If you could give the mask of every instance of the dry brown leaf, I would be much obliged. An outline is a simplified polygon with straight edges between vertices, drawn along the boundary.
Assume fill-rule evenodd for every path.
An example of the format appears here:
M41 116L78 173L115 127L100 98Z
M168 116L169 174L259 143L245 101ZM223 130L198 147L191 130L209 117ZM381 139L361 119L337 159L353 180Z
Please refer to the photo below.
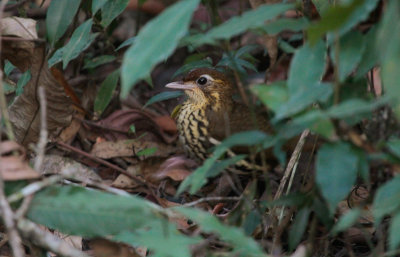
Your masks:
M188 176L191 174L191 170L196 166L196 163L192 160L189 159L182 156L176 156L178 157L174 157L170 158L163 163L157 172L153 174L153 178L160 181L169 178L175 181L182 181Z
M113 242L105 239L94 239L89 242L89 244L90 248L94 251L94 255L92 256L101 257L142 257L143 255L138 254L133 248L127 245L120 243Z
M133 156L140 151L146 149L155 147L157 150L152 156L162 157L166 157L176 152L176 148L172 146L154 142L149 141L128 139L129 140L108 141L104 141L96 142L93 147L91 153L97 157L106 159L118 157L126 157Z
M98 182L102 181L99 175L94 171L88 167L85 166L80 163L73 160L69 158L56 155L47 155L44 157L42 169L43 174L59 174L75 178L81 181L91 181Z
M172 134L168 132L172 130L169 123L165 128L160 126L166 122L160 123L156 121L158 119L141 110L135 109L130 109L128 110L120 110L116 111L101 121L97 122L98 125L109 129L108 133L104 135L108 140L121 139L126 139L131 126L134 125L136 130L136 133L145 132L145 133L155 135L162 139L166 143L170 143L176 140L178 134L174 133ZM154 140L158 139L154 136Z
M18 23L20 26L11 31L7 29L2 30L2 36L18 36L19 41L12 38L3 38L2 45L2 60L7 59L14 65L23 72L30 70L32 78L25 87L22 95L18 96L9 108L10 118L16 137L16 141L26 146L30 143L37 142L40 129L40 108L37 96L37 90L39 85L45 88L47 103L47 126L50 137L54 137L58 135L61 129L69 125L71 121L73 110L70 99L66 95L63 88L55 79L48 68L48 64L45 55L45 46L44 42L36 41L32 41L33 37L37 37L36 32L32 27L32 19L27 19L19 18ZM14 18L7 18L15 20Z
M38 39L38 37L36 29L36 21L32 19L23 18L17 17L9 17L5 18L0 21L1 35L8 36L14 36L26 39Z
M15 142L11 141L5 141L0 143L0 172L3 180L8 181L20 180L29 179L36 179L40 177L40 174L31 168L28 164L25 159L25 152L24 148Z

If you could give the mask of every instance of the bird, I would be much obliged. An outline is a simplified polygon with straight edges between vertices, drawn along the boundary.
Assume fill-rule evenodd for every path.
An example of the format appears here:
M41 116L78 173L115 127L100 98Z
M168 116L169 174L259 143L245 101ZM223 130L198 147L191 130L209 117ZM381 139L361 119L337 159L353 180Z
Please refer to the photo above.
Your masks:
M176 115L176 120L179 136L179 140L183 146L186 154L191 158L200 161L202 161L210 157L210 148L214 146L229 136L235 133L251 130L258 129L265 132L271 131L271 127L265 115L258 112L253 112L245 105L233 99L235 89L231 79L222 72L212 68L197 68L190 71L184 76L182 80L169 83L165 86L166 88L183 90L187 97L179 109ZM246 163L247 168L251 165Z

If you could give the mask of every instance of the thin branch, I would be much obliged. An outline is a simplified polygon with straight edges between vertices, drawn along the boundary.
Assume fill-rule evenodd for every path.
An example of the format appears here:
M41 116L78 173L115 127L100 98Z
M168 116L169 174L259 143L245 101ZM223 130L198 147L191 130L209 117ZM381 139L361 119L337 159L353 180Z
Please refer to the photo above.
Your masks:
M39 140L36 149L37 156L36 157L34 165L34 169L38 172L41 172L42 167L44 158L46 144L47 144L48 133L47 128L47 119L46 108L47 108L45 92L44 88L41 85L38 89L39 100L40 104L40 110L41 126Z
M52 252L59 256L78 257L90 257L87 254L71 246L62 240L53 235L53 234L42 229L36 224L26 219L22 219L18 221L18 228L23 237L28 240L41 247L47 249Z
M189 202L190 203L183 204L183 206L190 207L190 206L194 206L200 203L214 201L212 202L219 201L238 201L243 197L204 197L206 198L201 198L195 201Z

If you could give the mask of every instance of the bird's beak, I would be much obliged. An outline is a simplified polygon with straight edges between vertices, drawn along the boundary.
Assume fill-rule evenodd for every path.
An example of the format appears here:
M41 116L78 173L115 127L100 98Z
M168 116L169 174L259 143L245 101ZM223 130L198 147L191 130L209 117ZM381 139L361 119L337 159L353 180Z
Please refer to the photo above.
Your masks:
M193 90L197 87L194 84L190 83L185 83L182 81L178 81L176 82L172 82L167 84L165 87L174 89L189 90Z

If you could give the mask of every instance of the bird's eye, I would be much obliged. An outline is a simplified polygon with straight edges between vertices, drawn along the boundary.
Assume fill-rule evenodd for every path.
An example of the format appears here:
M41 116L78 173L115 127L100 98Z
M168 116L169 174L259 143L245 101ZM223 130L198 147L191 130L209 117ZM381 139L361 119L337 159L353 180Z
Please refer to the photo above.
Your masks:
M201 77L197 80L197 84L201 85L205 85L207 82L207 78L203 77Z

